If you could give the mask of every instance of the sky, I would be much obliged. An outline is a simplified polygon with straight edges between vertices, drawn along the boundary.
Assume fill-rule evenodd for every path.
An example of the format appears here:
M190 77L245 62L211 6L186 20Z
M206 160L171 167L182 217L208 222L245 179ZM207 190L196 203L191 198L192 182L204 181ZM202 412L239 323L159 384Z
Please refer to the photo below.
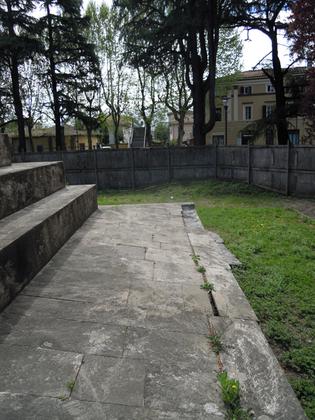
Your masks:
M249 37L250 41L245 41L247 38L247 31L241 31L241 38L244 42L243 43L243 70L252 70L255 65L266 55L271 52L271 43L268 37L259 31L255 30L251 30L249 33ZM289 51L287 42L285 38L280 35L278 39L279 41L279 54L282 66L285 67L289 62ZM98 4L104 2L110 6L112 4L112 0L92 0ZM89 1L89 0L83 0L83 5L85 8ZM270 55L266 59L271 58Z

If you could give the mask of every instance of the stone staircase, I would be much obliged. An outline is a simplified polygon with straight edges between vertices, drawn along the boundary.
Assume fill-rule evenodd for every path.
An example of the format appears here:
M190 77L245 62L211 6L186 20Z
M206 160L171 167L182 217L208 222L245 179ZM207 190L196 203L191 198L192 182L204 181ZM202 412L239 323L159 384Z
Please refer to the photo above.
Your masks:
M84 222L97 208L97 194L95 185L66 186L63 163L59 162L21 163L11 164L10 145L8 139L5 135L0 135L0 312L15 296L41 269Z
M132 149L133 148L143 148L145 143L144 137L145 139L145 128L143 127L134 127L133 132L133 136L131 144Z

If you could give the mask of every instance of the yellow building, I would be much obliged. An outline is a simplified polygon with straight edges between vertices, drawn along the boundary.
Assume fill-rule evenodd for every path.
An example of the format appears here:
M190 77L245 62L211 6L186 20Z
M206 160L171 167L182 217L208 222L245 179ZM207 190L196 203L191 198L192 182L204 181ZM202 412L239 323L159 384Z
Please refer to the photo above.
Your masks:
M47 128L37 128L32 131L33 146L35 152L42 152L51 151L55 150L56 146L55 139L55 127L49 127ZM89 148L87 134L85 130L77 130L72 126L66 125L64 128L64 134L65 144L66 150L86 150ZM11 139L13 147L15 152L19 151L18 150L19 139L17 133L7 133ZM101 143L101 135L96 132L92 132L92 145L94 149L97 145ZM25 131L27 152L31 152L31 147L29 137L26 129Z
M227 139L225 139L225 108L221 98L217 98L217 121L212 131L207 134L206 139L207 144L247 145L249 141L258 144L277 144L276 128L266 128L262 134L254 139L250 126L257 121L267 117L273 112L276 102L274 89L268 78L261 70L241 72L239 79L233 83L233 88L227 93ZM289 137L292 143L297 144L301 143L306 132L305 121L303 117L297 117L288 120ZM191 111L186 115L185 130L185 140L191 139L193 130L193 115ZM177 123L171 115L170 117L170 131L171 139L177 139ZM295 75L304 75L306 69L294 68L289 73ZM291 93L287 87L288 95Z

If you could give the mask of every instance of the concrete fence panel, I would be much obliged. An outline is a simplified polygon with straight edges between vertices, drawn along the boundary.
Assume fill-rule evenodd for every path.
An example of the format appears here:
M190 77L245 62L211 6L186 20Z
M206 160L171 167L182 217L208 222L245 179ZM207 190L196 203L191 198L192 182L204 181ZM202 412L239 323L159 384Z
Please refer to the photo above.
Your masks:
M61 152L17 154L13 157L15 162L29 161L54 161L63 160L65 167L67 182L71 184L78 184L95 183L99 190L106 189L128 189L156 185L174 180L197 180L215 178L225 180L243 181L260 187L285 194L292 194L302 196L315 196L315 147L305 146L206 146L190 148L185 147L141 149L99 150L76 152Z

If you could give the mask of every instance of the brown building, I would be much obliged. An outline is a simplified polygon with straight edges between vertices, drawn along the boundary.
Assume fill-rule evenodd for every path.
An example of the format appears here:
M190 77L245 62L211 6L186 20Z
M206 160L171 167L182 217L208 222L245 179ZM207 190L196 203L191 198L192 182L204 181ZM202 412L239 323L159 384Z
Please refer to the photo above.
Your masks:
M225 109L221 98L217 98L217 121L213 130L207 134L206 140L207 144L215 144L246 145L250 141L259 144L277 144L276 128L267 128L258 136L254 140L251 125L259 120L268 117L274 110L276 101L273 87L266 75L260 70L242 72L238 80L233 83L233 88L227 93L227 142L225 138ZM306 133L305 120L303 117L296 117L288 120L289 126L289 136L292 143L297 144L301 143L303 137ZM186 116L185 131L185 140L191 139L193 130L193 115L191 111ZM170 114L170 138L176 140L177 136L177 123ZM305 69L298 68L294 69L289 72L295 76L304 75ZM290 95L289 87L286 94Z

